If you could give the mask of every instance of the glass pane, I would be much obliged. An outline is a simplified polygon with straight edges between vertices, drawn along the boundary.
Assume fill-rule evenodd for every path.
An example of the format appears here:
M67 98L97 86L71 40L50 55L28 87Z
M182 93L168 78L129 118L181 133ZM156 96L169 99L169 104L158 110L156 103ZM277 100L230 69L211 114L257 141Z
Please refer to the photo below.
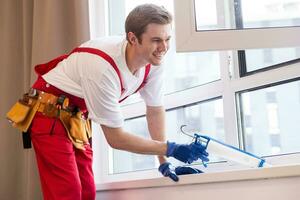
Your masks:
M195 7L196 25L196 29L200 31L201 30L211 30L226 29L230 29L235 28L235 26L234 17L229 16L234 14L230 6L232 7L233 6L232 1L226 0L194 0Z
M191 142L192 138L185 135L180 132L181 125L187 125L184 130L192 134L199 133L210 136L221 141L225 141L224 121L223 108L223 101L224 100L220 99L213 100L202 102L186 107L181 108L171 111L167 113L167 136L168 140L177 142L182 143L187 143ZM182 163L173 158L169 158L172 164L177 165L182 165ZM210 161L213 162L219 161L220 159L211 155L210 157ZM202 164L199 161L198 164Z
M240 93L242 108L242 124L246 150L261 155L273 155L300 151L300 135L298 131L300 128L300 81L296 81L280 85L257 90L249 92Z
M222 141L224 141L224 127L223 104L222 99L213 100L199 103L193 105L172 110L166 113L166 120L167 140L183 143L191 142L193 139L185 135L180 132L180 125L187 125L186 131L190 129L191 133L200 132L213 137ZM113 150L113 173L118 173L148 169L155 168L157 163L155 156L140 155L117 150ZM141 117L125 121L125 130L134 132L139 134L139 136L149 138L145 117ZM174 165L183 164L171 158L169 159ZM217 161L217 158L211 158L211 161Z
M289 61L300 58L300 48L276 48L272 49L261 49L249 50L245 50L246 62L246 71L249 72L260 69L264 68Z
M238 1L230 0L194 0L195 6L197 30L207 30L230 29L255 28L275 27L298 26L300 25L300 0L242 0Z
M242 10L242 17L244 29L245 28L273 27L294 26L300 26L300 0L241 0Z
M171 48L168 53L162 66L165 67L165 76L164 80L165 88L165 93L167 94L183 90L204 84L215 81L220 79L220 59L219 52L204 52L182 53L176 53L174 48ZM175 40L172 41L174 47L175 47Z
M220 63L219 52L208 52L180 53L176 53L175 44L175 37L173 32L169 51L166 56L162 65L165 69L165 94L172 93L204 84L220 79ZM120 15L116 13L114 9L110 9L110 17L111 35L124 34L124 30L113 26L120 26L120 24L114 22L119 19L124 25L125 18L132 9L136 6L145 3L153 3L164 7L173 13L173 1L167 0L142 0L138 1L134 0L125 0L123 11L120 13L125 13L125 15ZM123 104L127 104L134 103L141 100L138 94L134 96L125 100ZM110 1L110 4L116 3L120 1ZM118 8L119 13L121 8ZM116 18L113 16L119 16Z
M155 156L144 155L132 153L115 149L113 149L113 174L118 173L134 171L149 169L154 168L156 163L155 158L156 160ZM145 117L141 117L133 119L129 120L126 120L124 124L124 130L135 133L138 133L139 136L146 138L150 138L148 132L147 125Z

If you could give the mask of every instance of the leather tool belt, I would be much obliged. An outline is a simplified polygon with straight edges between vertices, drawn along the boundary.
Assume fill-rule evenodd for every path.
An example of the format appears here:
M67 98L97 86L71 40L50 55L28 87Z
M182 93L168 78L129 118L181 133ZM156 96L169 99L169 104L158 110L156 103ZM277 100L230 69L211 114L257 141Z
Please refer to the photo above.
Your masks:
M70 139L75 147L79 149L84 149L84 145L88 143L91 136L91 124L89 120L85 119L83 113L73 106L69 106L69 100L64 95L58 96L48 93L40 91L34 89L30 89L29 93L24 94L22 99L15 103L15 104L6 115L7 119L12 123L13 127L18 129L24 133L28 132L31 123L37 111L48 117L54 118L58 118L63 124L68 134L69 139Z

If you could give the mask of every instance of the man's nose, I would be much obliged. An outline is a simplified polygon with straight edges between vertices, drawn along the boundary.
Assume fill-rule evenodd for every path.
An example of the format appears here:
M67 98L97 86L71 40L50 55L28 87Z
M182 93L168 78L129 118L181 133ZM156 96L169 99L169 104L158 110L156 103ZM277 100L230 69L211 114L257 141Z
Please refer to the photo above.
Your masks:
M160 47L160 49L158 50L163 51L167 51L169 47L169 45L167 41L162 41Z

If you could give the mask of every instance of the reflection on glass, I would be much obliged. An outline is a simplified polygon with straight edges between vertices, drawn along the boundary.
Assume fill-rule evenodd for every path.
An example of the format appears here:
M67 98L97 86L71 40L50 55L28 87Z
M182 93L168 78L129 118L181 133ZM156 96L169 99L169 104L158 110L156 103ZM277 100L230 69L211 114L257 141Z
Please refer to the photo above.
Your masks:
M210 101L199 103L193 105L172 110L166 113L166 129L167 139L170 141L174 141L180 143L189 143L193 139L180 133L180 125L187 125L186 131L190 129L191 133L200 132L218 139L219 140L224 141L224 125L223 104L222 99L216 99ZM117 150L113 150L113 173L118 173L141 170L156 168L157 162L155 156L150 156L135 154ZM125 121L125 130L139 135L143 137L149 137L145 116ZM169 160L175 165L181 165L183 164L171 158ZM211 161L217 161L217 158L211 158Z
M300 0L242 0L238 1L228 0L194 0L195 8L195 14L196 18L197 30L207 30L230 29L255 28L273 27L300 26Z
M298 131L300 128L300 81L293 82L254 91L241 93L240 96L242 107L242 124L246 150L261 155L271 155L294 152L300 151L300 135Z
M290 61L295 59L299 59L300 57L300 49L299 47L297 48L283 48L263 49L245 50L246 64L246 71L249 72L260 69L264 68L278 64Z

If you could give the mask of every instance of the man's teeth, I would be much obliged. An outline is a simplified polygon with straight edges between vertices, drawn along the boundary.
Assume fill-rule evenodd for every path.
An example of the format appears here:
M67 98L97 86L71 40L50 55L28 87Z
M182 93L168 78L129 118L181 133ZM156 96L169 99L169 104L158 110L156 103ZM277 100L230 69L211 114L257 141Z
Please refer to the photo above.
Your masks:
M153 55L157 57L161 57L165 54L155 54Z

